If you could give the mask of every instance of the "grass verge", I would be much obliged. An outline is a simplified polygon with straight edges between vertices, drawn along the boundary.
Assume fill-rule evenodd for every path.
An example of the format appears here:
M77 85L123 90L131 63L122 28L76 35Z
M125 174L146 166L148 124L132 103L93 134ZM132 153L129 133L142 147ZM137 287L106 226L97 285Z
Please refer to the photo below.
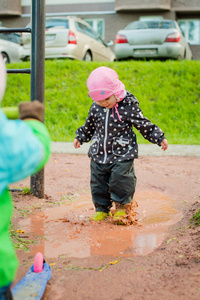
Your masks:
M45 67L45 104L46 108L45 117L45 123L51 135L52 141L73 141L76 129L80 126L83 125L92 101L88 94L86 83L88 77L92 70L102 65L113 68L119 75L120 80L123 81L127 90L135 95L139 102L144 115L163 130L170 144L193 144L200 145L199 133L200 131L200 86L199 76L200 72L200 61L143 61L108 62L86 62L63 59L64 60L46 60ZM16 106L20 101L30 101L30 75L24 74L9 74L7 77L7 88L2 106ZM23 62L19 64L8 65L7 68L26 68L30 67L30 62ZM135 129L139 143L145 143L144 139Z

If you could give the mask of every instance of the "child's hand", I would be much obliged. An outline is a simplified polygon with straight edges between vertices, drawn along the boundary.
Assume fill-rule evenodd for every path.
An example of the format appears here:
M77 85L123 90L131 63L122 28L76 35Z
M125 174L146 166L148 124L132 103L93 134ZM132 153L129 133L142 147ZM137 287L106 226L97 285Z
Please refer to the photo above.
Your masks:
M160 146L161 144L161 149L165 151L166 150L168 149L168 144L167 139L165 139L161 142Z
M81 144L75 137L74 142L74 147L76 148L80 148Z

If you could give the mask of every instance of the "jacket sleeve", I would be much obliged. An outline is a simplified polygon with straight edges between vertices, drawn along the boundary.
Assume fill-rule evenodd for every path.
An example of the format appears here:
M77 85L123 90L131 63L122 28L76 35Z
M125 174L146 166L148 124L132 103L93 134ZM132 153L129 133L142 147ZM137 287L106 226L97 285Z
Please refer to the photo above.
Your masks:
M26 121L27 125L30 127L33 132L33 133L35 136L43 146L43 157L40 163L35 172L36 173L40 170L42 169L49 159L51 154L51 141L49 133L47 130L46 126L42 123L38 121L32 120L28 120L30 121Z
M50 138L47 130L44 124L38 121L33 120L25 122L21 120L8 120L1 110L0 113L0 182L0 196L4 190L10 183L18 181L28 176L33 174L43 167L43 166L48 159L50 155Z
M88 116L86 120L84 125L80 127L76 130L76 140L77 138L82 145L85 142L89 142L91 139L94 133L95 129L94 123L95 121L93 107L93 105L92 105L89 111Z
M135 99L135 100L131 106L129 106L128 113L128 119L131 124L142 134L145 139L154 144L160 145L163 139L165 139L164 132L157 126L144 116L142 111L139 106L139 104L136 98Z

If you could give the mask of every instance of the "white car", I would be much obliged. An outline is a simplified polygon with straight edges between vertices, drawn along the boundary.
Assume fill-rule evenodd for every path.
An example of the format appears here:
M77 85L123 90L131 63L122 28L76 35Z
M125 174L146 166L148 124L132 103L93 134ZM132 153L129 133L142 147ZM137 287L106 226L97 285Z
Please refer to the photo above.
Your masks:
M15 33L10 33L0 32L0 52L2 55L5 63L21 62L20 61L21 51L21 47L19 43L19 35ZM0 29L7 29L4 27L0 27Z
M106 43L98 33L94 31L90 25L82 20L78 18L69 16L71 17L62 18L54 17L50 18L46 18L45 25L45 58L68 58L80 60L91 61L115 61L115 55L108 46L112 46L112 42ZM22 60L26 60L30 58L31 46L31 37L30 33L23 33L21 36L21 43L23 46L21 57ZM26 27L30 27L30 23L29 25Z
M114 51L117 59L126 59L130 58L134 59L143 58L159 59L164 58L181 60L183 59L192 60L192 53L188 44L185 39L177 22L176 21L163 19L163 20L153 20L140 21L136 21L129 24L124 30L120 30L116 35Z

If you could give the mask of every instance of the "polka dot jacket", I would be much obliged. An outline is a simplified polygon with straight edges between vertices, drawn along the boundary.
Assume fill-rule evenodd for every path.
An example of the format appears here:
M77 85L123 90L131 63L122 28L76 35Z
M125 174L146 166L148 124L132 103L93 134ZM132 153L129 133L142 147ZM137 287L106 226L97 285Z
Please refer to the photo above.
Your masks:
M133 159L138 157L138 147L135 134L133 130L133 126L142 134L145 139L152 143L160 145L160 144L165 137L163 131L157 126L151 123L151 121L144 117L137 100L132 94L127 91L125 98L119 102L117 108L119 115L116 112L115 108L109 109L100 106L95 101L91 106L88 115L84 125L77 129L76 133L76 137L81 143L92 141L89 149L88 156L96 162L102 164L112 163L116 161L121 161Z

